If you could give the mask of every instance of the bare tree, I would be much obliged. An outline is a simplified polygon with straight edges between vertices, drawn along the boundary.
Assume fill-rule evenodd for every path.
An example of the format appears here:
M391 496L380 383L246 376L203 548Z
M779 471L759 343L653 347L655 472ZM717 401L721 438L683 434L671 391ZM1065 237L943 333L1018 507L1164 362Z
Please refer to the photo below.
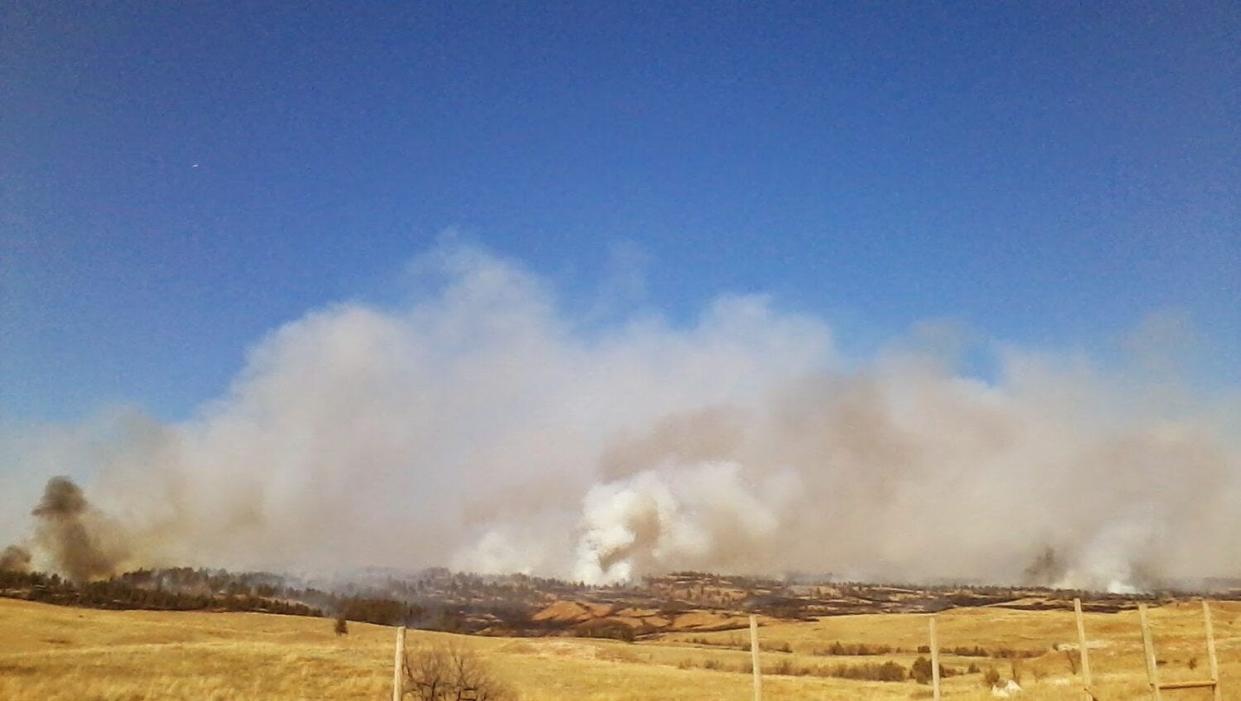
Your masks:
M495 678L484 660L474 651L456 644L422 646L407 655L405 663L406 693L421 701L510 701L516 697L509 687Z

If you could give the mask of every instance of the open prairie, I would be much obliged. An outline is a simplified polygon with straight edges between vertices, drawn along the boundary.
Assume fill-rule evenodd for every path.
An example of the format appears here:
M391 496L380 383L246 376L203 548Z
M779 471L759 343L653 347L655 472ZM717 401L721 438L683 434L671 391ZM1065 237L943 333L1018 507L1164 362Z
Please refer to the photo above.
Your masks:
M332 620L267 614L90 610L0 599L0 698L13 701L67 699L385 699L390 692L393 628L352 622L347 636L334 636ZM409 647L451 641L478 650L499 676L525 700L750 699L745 631L673 634L636 643L576 638L496 638L409 631ZM929 687L910 681L872 682L817 676L826 668L893 662L908 669L926 642L927 616L914 613L829 617L812 622L772 624L761 629L765 699L893 699L930 698ZM1029 655L1015 664L1024 691L1019 697L1036 701L1080 698L1065 646L1077 640L1071 612L957 609L938 615L941 649L970 649L970 656L943 654L943 664L953 670L981 669L945 680L946 699L992 699L982 674L993 667L1005 680L1014 674L1014 662L999 655ZM1097 692L1103 700L1145 699L1145 678L1137 613L1086 614ZM1164 681L1205 677L1207 668L1199 605L1180 603L1150 610ZM1227 602L1212 606L1225 698L1237 698L1241 685L1241 603ZM890 647L894 651L880 655L827 655L833 643ZM1182 691L1175 699L1210 699L1208 691Z

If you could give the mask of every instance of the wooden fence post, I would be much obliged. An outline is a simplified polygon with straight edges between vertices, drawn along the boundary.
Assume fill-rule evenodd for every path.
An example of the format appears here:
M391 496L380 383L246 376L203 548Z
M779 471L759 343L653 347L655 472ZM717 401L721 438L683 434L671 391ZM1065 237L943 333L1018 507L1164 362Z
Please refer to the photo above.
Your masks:
M1222 693L1219 676L1209 604L1202 600L1207 648L1211 679L1207 680L1191 680L1160 683L1158 673L1158 660L1154 647L1153 637L1149 624L1145 604L1139 604L1139 608L1148 674L1152 698L1156 701L1162 701L1162 690L1212 689L1214 701L1222 701Z
M1211 679L1214 683L1214 701L1222 701L1222 695L1214 635L1210 607L1208 601L1204 598L1202 602L1209 668Z
M755 615L750 615L749 619L750 629L750 642L752 661L753 685L753 691L754 701L761 701L762 697L761 666L757 619Z
M941 697L940 680L939 650L936 626L936 617L932 615L929 621L929 631L932 673L933 695L934 701L940 701Z
M1084 701L1093 701L1095 697L1093 691L1092 677L1090 668L1087 641L1080 598L1074 598L1074 607L1079 643L1079 653L1081 673L1083 681Z
M392 701L401 701L404 694L403 681L404 683L405 639L406 629L404 626L397 627L394 662Z
M1147 611L1145 603L1139 603L1138 607L1149 683L1151 691L1151 698L1155 701L1163 701L1158 676L1157 661L1147 615Z

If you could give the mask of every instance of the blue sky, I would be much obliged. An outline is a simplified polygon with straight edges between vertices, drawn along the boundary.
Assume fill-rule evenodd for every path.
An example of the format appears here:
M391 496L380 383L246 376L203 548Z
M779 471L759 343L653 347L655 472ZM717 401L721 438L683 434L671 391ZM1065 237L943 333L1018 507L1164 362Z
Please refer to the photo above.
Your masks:
M213 2L163 4L7 3L0 24L0 239L3 247L0 352L0 416L20 421L75 420L116 402L132 402L173 420L224 390L251 344L278 325L335 299L390 299L406 262L431 247L446 228L550 278L568 306L587 310L618 263L641 268L643 296L625 301L684 321L720 292L771 292L780 307L820 315L836 327L845 346L867 347L925 318L951 318L1000 339L1037 347L1084 348L1104 355L1149 312L1170 309L1190 316L1207 343L1201 370L1209 382L1236 384L1241 346L1241 10L1237 3L703 4L643 9L620 3L286 4Z

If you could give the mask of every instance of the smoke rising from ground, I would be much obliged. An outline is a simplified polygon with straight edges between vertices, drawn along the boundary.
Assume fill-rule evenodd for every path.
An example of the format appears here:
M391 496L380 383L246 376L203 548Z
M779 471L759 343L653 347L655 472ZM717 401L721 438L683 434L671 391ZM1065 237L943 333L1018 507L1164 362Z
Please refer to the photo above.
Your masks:
M578 326L541 279L506 261L470 247L446 246L418 261L419 276L437 276L433 292L396 308L350 303L315 311L274 331L254 347L228 392L183 423L163 424L130 409L80 425L28 432L8 460L33 483L65 470L92 475L88 490L97 509L36 511L35 554L73 576L96 577L115 565L180 563L319 569L375 564L415 567L437 563L483 571L524 571L604 582L680 567L771 574L794 569L862 578L977 578L998 582L1040 577L1053 584L1119 589L1162 578L1241 573L1241 410L1235 391L1197 397L1147 357L1161 349L1142 345L1143 362L1109 374L1081 359L995 345L996 379L984 381L958 372L951 326L925 326L868 359L843 357L821 319L779 311L762 296L722 296L686 326L646 314L604 326ZM56 504L73 506L72 494L56 493Z
M112 574L126 557L123 541L107 518L91 509L81 489L67 477L57 476L47 482L42 498L32 513L36 521L33 539L34 546L48 556L52 568L75 581L84 581Z
M0 554L0 572L25 572L29 571L32 559L30 552L21 546L11 545L5 548Z

